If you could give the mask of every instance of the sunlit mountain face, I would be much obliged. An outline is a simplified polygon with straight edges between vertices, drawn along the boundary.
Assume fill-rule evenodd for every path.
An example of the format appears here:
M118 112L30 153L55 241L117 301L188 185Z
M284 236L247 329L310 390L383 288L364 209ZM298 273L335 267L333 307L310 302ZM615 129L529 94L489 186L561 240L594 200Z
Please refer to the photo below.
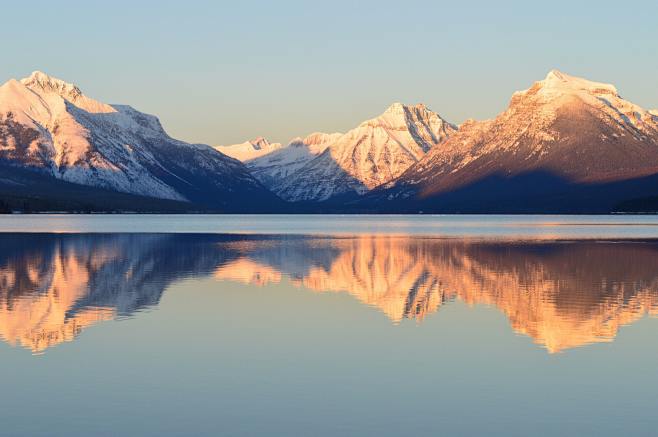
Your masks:
M647 315L658 315L658 241L488 241L381 236L328 238L153 234L71 235L12 235L0 235L0 336L10 344L24 347L38 353L62 342L74 340L86 327L113 318L134 316L140 312L157 307L165 290L175 281L187 278L215 277L219 282L237 282L259 287L286 284L313 292L345 292L388 317L394 323L440 316L441 307L457 300L472 305L489 305L505 314L514 332L528 336L551 353L598 342L613 341L620 327L634 322ZM303 310L321 312L321 308L308 307Z

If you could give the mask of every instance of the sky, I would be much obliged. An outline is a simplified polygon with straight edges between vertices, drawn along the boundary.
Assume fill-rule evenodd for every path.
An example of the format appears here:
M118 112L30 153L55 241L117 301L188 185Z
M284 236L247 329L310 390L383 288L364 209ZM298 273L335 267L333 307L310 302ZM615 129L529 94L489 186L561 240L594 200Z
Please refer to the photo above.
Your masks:
M35 69L78 85L86 95L108 103L121 103L158 116L169 133L178 139L215 145L236 143L260 136L282 142L317 131L330 132L345 131L383 112L392 102L423 103L456 125L469 118L488 119L505 109L514 90L526 89L554 68L573 75L615 84L622 96L648 109L658 107L658 2L638 0L633 2L519 1L339 1L163 1L143 2L118 0L105 2L33 0L28 4L12 1L2 5L0 82L29 75Z

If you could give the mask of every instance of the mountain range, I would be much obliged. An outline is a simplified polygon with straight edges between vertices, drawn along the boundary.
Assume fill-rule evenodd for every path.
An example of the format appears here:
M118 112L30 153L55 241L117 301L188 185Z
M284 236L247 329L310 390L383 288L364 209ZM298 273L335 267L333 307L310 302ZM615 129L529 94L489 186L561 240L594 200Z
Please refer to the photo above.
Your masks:
M297 137L284 149L280 145L268 146L274 150L267 154L251 155L261 150L262 138L249 143L253 152L230 155L247 163L254 176L282 198L290 202L309 201L323 201L348 193L360 195L396 178L418 161L431 149L442 142L456 131L455 127L421 104L413 106L394 103L380 116L366 121L344 134L337 133L331 134L315 133L303 139ZM217 148L226 154L244 145Z
M399 210L413 211L420 209L430 212L608 212L628 199L655 196L658 191L658 116L622 98L614 86L573 77L554 70L530 88L514 94L507 109L492 120L465 122L459 131L439 147L433 149L416 165L408 169L400 178L376 190L368 201L372 205L380 205L384 199Z
M124 105L108 105L86 96L77 86L36 71L23 80L11 80L0 87L0 200L9 209L94 211L98 210L244 212L394 212L414 213L561 212L574 213L658 210L658 111L648 111L622 98L614 86L578 78L553 69L544 79L513 95L507 109L493 119L481 121L469 120L457 127L423 105L393 104L381 115L361 123L345 133L315 133L291 140L288 144L272 143L261 137L240 144L214 147L187 143L169 137L157 118Z

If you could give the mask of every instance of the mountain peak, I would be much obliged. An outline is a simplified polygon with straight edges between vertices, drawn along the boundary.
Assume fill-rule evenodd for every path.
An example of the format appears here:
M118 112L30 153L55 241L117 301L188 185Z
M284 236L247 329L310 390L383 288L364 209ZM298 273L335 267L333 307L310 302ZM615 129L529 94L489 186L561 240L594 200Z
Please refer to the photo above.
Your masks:
M428 108L422 103L411 105L407 105L399 102L395 102L386 109L385 113L402 114L406 110L417 109L421 110L425 110Z
M31 73L29 77L21 79L22 84L29 88L36 88L48 92L53 92L62 96L68 99L74 100L81 96L82 94L81 90L75 85L53 77L43 72L37 70Z
M364 121L360 126L374 126L378 125L395 126L402 128L406 127L409 116L413 118L419 116L422 118L431 118L433 114L424 104L420 103L412 105L407 105L399 102L395 102L388 107L382 114L372 119Z
M549 72L544 80L539 82L541 88L549 91L562 93L583 91L594 94L609 94L618 95L618 91L614 85L596 82L566 74L556 69L549 71Z
M267 139L261 136L260 136L248 142L253 146L254 150L262 150L268 148L271 144Z
M399 102L395 102L389 106L386 110L385 112L388 113L399 113L403 111L405 106L401 103Z
M408 128L409 124L420 123L422 124L427 123L438 126L445 124L449 124L436 113L432 111L423 103L419 103L411 105L396 102L387 108L385 112L378 116L372 119L364 121L360 126L367 127L383 126L396 129L403 130Z
M553 80L567 80L573 77L571 76L566 74L557 69L553 69L548 72L548 73L545 78L546 81Z
M282 147L282 143L270 143L266 138L259 136L252 140L243 143L231 145L216 146L215 149L224 154L243 162L248 161L267 154Z

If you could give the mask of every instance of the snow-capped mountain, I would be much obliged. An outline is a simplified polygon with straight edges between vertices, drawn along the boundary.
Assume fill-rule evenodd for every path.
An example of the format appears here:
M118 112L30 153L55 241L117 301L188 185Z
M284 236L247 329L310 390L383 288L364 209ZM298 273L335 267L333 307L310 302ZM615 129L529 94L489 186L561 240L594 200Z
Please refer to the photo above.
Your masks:
M455 127L421 104L412 106L395 103L380 116L362 123L356 128L344 134L313 134L304 139L295 139L287 146L251 160L245 160L253 175L281 197L289 201L323 201L337 195L348 193L362 194L397 177L410 166L419 160L432 148L443 141L456 131Z
M271 143L266 139L262 137L257 137L256 139L239 144L224 146L216 146L215 149L226 155L243 162L250 161L261 156L269 154L282 147L282 143Z
M423 105L407 106L396 102L380 116L362 123L356 128L341 136L320 155L309 162L275 188L275 192L284 199L294 201L323 201L337 195L353 192L361 195L382 184L394 179L425 155L430 149L444 141L457 129Z
M554 70L527 90L514 93L507 109L492 120L468 121L457 128L423 105L392 104L382 115L364 122L346 133L315 133L283 145L260 138L237 145L215 147L186 143L169 137L156 117L122 105L109 105L85 96L78 87L40 72L0 85L0 209L29 198L43 209L62 207L72 209L107 203L109 209L153 210L194 210L280 212L284 201L304 203L292 207L300 210L337 209L344 211L415 212L607 212L658 204L658 110L647 110L622 98L614 86L578 78Z
M310 161L322 153L343 134L337 133L329 134L323 133L314 133L304 138L294 138L286 147L280 148L270 153L248 161L244 161L254 177L260 181L275 192L279 191L278 187L285 183L290 177L303 167Z
M372 194L371 205L380 204L383 199L409 204L412 210L447 211L544 210L609 210L614 204L630 197L658 194L657 183L647 183L646 179L658 174L658 117L621 97L614 86L578 78L553 70L545 78L526 90L514 94L508 108L494 119L480 122L468 121L439 148L435 148L394 182Z
M21 81L12 79L0 87L0 163L23 168L28 168L67 182L149 197L189 202L224 209L242 209L246 195L252 200L276 204L279 200L253 178L243 164L216 151L209 146L189 144L169 137L156 117L142 113L128 106L106 104L85 96L78 87L37 71Z

